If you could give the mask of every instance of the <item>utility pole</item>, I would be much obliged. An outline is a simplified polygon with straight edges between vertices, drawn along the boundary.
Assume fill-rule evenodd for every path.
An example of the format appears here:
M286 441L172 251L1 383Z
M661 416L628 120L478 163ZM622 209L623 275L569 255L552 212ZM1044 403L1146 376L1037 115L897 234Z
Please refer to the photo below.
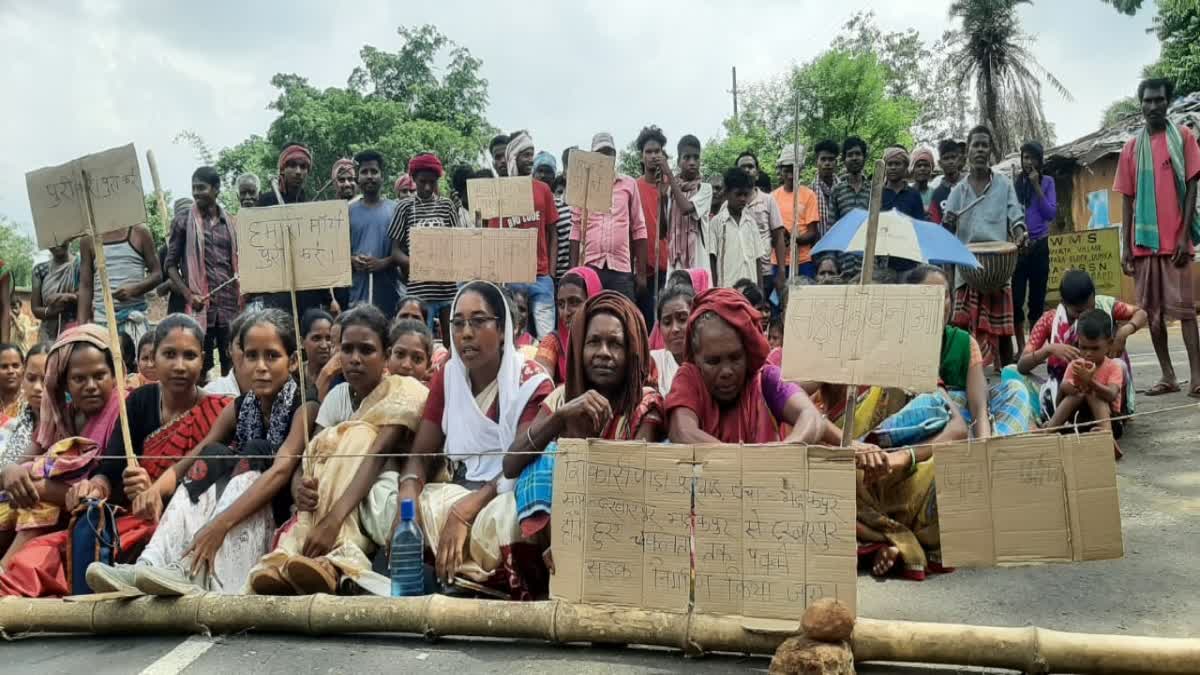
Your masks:
M732 74L732 88L730 91L733 97L733 115L736 124L738 121L738 93L736 71L736 65L731 68Z

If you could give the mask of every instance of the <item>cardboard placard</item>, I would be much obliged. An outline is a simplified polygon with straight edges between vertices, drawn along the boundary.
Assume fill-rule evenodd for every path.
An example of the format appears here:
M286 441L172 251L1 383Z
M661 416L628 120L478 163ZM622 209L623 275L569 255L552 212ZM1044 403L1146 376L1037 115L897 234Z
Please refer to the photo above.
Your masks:
M43 249L58 245L87 232L87 207L83 187L83 171L88 172L96 231L101 234L130 227L147 221L139 164L134 144L130 144L87 155L58 166L42 168L26 173L27 189L39 247Z
M288 245L287 229L293 233L297 290L324 289L351 285L351 254L347 203L341 199L256 208L245 208L237 213L237 237L241 293L287 292L292 286L287 263Z
M471 179L467 180L468 200L472 213L478 211L484 220L510 216L529 216L535 213L532 178L528 176L484 178Z
M410 279L416 281L462 282L473 280L485 280L497 283L532 283L536 280L537 262L537 230L512 228L461 228L420 227L412 229L409 235Z
M565 200L568 205L598 212L609 212L612 207L612 187L616 177L615 158L600 153L573 149L568 155L567 182Z
M783 353L783 374L786 379L902 388L917 391L933 391L937 385L943 327L945 288L933 285L795 286L789 294Z
M1114 559L1124 555L1112 435L1104 432L1076 435L1054 434L960 443L937 447L935 465L942 558L947 566L984 567L1008 563L1059 562Z
M809 602L821 597L835 597L854 609L856 596L855 471L852 450L779 444L760 446L724 445L695 446L563 439L555 462L553 554L557 573L551 578L551 594L575 602L618 604L676 612L687 612L693 577L695 612L795 621ZM695 495L695 536L690 535L692 491ZM695 548L695 569L691 566L690 551Z
M1117 297L1121 295L1123 274L1121 263L1120 226L1054 235L1049 236L1050 268L1048 287L1056 294L1064 274L1071 269L1080 269L1088 272L1095 284L1097 293Z

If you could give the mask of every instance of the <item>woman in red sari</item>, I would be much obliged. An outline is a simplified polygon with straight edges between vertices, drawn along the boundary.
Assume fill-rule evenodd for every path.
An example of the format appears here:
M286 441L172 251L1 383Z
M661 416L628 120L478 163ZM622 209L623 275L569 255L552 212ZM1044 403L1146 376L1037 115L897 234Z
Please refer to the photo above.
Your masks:
M536 362L541 365L555 383L560 384L567 379L567 358L570 341L570 329L576 314L586 301L603 290L599 277L593 269L585 266L570 269L559 281L557 293L558 330L541 339L535 358Z
M134 452L140 459L138 467L127 469L122 436L113 433L97 471L92 477L77 484L69 508L86 498L104 499L127 506L138 493L149 488L164 470L202 441L219 414L231 399L205 394L198 386L203 368L204 334L194 320L182 314L173 314L159 323L155 332L155 366L160 382L137 389L127 401ZM18 595L28 597L62 596L70 593L70 575L64 553L70 531L61 531L34 539L13 557L0 579L0 595ZM134 561L155 530L155 523L128 514L118 519L116 524L120 539L119 562Z

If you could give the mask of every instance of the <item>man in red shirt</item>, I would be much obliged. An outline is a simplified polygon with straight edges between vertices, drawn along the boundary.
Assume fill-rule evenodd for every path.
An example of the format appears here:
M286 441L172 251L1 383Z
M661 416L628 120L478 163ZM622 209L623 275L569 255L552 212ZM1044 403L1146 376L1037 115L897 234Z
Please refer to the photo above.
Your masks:
M539 339L553 331L555 326L555 288L552 273L554 269L551 262L556 259L558 211L551 188L543 181L531 180L535 213L529 216L504 218L504 226L537 230L537 252L536 281L532 284L509 284L515 288L521 288L527 292L530 303L531 327ZM535 151L531 137L523 130L510 135L504 152L505 162L505 174L509 176L531 176ZM489 227L501 227L500 219L493 219L488 222Z
M646 321L647 329L652 329L655 317L654 277L657 273L659 289L664 285L668 261L667 248L660 239L660 222L667 207L667 192L661 188L670 187L663 182L664 174L658 167L659 161L666 159L665 148L667 141L664 133L656 126L652 125L642 129L634 143L641 155L643 174L636 180L646 225L647 243L647 254L644 275L648 282L638 293L637 303Z
M1200 146L1192 132L1185 126L1177 125L1168 118L1168 108L1174 93L1173 84L1169 80L1151 79L1140 83L1137 92L1147 126L1127 142L1121 152L1113 189L1123 195L1122 266L1126 274L1134 277L1138 305L1148 313L1151 338L1162 372L1161 380L1146 392L1147 397L1180 391L1170 355L1166 324L1167 319L1179 319L1190 366L1189 397L1200 398L1200 342L1193 293L1194 244L1200 239L1200 224L1196 219L1197 182L1200 177Z

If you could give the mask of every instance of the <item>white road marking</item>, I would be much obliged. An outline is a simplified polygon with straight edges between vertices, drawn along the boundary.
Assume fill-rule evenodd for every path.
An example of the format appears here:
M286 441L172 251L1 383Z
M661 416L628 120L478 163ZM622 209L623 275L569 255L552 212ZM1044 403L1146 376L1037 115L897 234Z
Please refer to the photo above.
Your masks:
M191 636L142 671L140 675L177 675L203 655L216 644L212 639L200 636Z

